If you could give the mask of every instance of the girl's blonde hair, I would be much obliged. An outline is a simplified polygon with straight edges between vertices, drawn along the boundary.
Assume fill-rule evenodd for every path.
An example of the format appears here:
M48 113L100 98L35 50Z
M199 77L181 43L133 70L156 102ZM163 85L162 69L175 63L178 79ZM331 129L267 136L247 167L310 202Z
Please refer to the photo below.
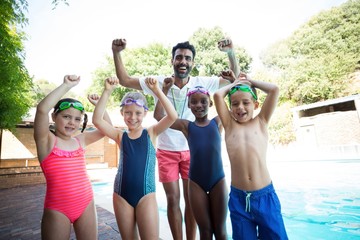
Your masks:
M147 109L148 109L148 105L147 101L145 97L142 93L138 92L129 92L125 94L122 99L120 103L121 110L123 109L121 108L125 105L125 101L128 99L137 100L142 100L144 104L144 108Z

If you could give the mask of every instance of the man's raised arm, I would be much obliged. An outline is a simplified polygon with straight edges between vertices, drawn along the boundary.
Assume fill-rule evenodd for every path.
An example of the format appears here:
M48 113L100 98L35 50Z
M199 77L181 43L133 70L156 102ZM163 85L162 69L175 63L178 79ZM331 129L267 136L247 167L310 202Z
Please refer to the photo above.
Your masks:
M139 90L143 90L142 89L139 82L139 78L135 77L129 76L122 61L121 54L120 52L126 48L126 40L124 39L114 39L112 43L113 58L114 60L115 68L117 77L119 80L120 85L130 88Z

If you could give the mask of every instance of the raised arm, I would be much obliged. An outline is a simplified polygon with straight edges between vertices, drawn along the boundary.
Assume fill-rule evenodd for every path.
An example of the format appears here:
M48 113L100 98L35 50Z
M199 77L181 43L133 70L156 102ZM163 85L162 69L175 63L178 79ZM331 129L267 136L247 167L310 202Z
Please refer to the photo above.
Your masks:
M234 72L235 76L238 76L240 73L240 68L238 62L236 58L236 54L235 53L233 44L231 39L223 39L218 42L218 46L219 50L227 53L229 61L230 67L230 69ZM220 82L220 86L224 86L230 83L228 81L232 82L234 81L230 79L221 79Z
M214 99L216 110L224 128L226 129L231 123L233 117L232 116L228 106L227 106L225 98L226 98L231 88L237 84L238 84L238 81L236 81L231 84L225 86L221 88L215 92L213 97Z
M52 143L49 139L54 136L49 130L49 114L52 109L61 98L66 93L80 82L80 77L73 75L66 75L64 78L63 83L51 92L42 100L41 100L37 106L36 111L34 122L34 138L36 143L38 154L39 160L44 158L47 153L49 152L52 147Z
M97 104L96 104L92 120L94 125L104 134L119 144L120 143L119 132L119 131L114 128L111 123L105 120L105 112L106 104L114 89L118 86L119 82L117 78L111 77L112 78L107 78L105 81L105 87L101 96Z
M166 113L164 117L160 119L158 123L152 127L150 131L152 130L155 137L157 136L168 128L174 123L177 118L177 113L174 108L170 101L162 91L159 86L157 80L154 78L146 78L145 81L146 85L153 91L154 95L158 98L158 102L160 102L163 107L164 108Z
M187 128L188 120L182 119L177 118L176 121L169 127L172 129L178 130L183 132L186 137L187 137ZM158 121L159 121L166 116L165 111L164 113L164 108L162 105L160 101L157 101L154 112L154 118ZM172 86L174 82L174 78L170 77L171 78L165 78L162 87L163 85L162 90L165 96L166 96L171 86Z
M160 121L165 115L164 109L162 105L159 101L157 101L155 107L154 114L154 118L158 121ZM173 77L167 77L169 78L165 78L163 83L162 86L162 90L165 96L167 96L168 92L173 84L174 84L174 80L175 81Z
M259 118L263 119L265 123L268 123L276 107L278 100L279 93L279 89L278 86L272 83L268 82L247 79L253 87L254 87L261 90L267 94L264 102L258 115Z
M221 72L220 75L221 77L230 81L230 82L234 82L236 79L236 77L233 71L231 70L225 70Z
M116 74L119 80L120 85L124 86L125 87L131 88L139 90L143 90L142 89L139 82L139 78L129 76L126 70L122 60L121 53L126 47L126 40L124 39L117 39L113 40L112 45L113 57L115 66Z
M104 134L99 130L97 129L93 131L88 131L84 132L84 138L85 144L86 146L92 143L97 141L103 137L104 137ZM101 97L97 94L89 94L88 97L89 102L95 106L96 106L100 98ZM105 110L103 117L105 121L112 125L112 123L109 114Z

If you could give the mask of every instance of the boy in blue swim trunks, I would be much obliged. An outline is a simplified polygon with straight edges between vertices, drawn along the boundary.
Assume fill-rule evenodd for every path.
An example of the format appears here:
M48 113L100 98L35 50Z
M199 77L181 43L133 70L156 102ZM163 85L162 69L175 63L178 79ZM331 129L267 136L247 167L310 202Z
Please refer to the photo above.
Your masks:
M240 74L239 78L231 84L220 89L214 94L214 98L216 109L224 128L226 145L231 166L231 185L229 201L229 208L233 234L233 239L288 239L281 213L281 206L277 195L272 184L272 181L266 163L266 156L268 140L268 133L267 128L271 117L275 109L278 100L279 90L277 86L269 82L257 81L248 79L245 74ZM259 89L267 94L262 107L258 114L254 118L254 111L258 108L259 104L255 88ZM227 96L229 99L230 111L224 98ZM231 78L235 79L235 75L231 74Z

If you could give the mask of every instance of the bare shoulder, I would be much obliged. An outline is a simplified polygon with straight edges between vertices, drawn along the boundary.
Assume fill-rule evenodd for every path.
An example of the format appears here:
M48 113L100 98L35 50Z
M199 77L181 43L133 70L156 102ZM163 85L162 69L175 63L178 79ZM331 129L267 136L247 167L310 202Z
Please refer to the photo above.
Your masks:
M39 162L43 162L42 161L45 157L49 155L55 145L56 137L50 130L47 137L48 138L38 139L36 141L37 152L38 156Z

